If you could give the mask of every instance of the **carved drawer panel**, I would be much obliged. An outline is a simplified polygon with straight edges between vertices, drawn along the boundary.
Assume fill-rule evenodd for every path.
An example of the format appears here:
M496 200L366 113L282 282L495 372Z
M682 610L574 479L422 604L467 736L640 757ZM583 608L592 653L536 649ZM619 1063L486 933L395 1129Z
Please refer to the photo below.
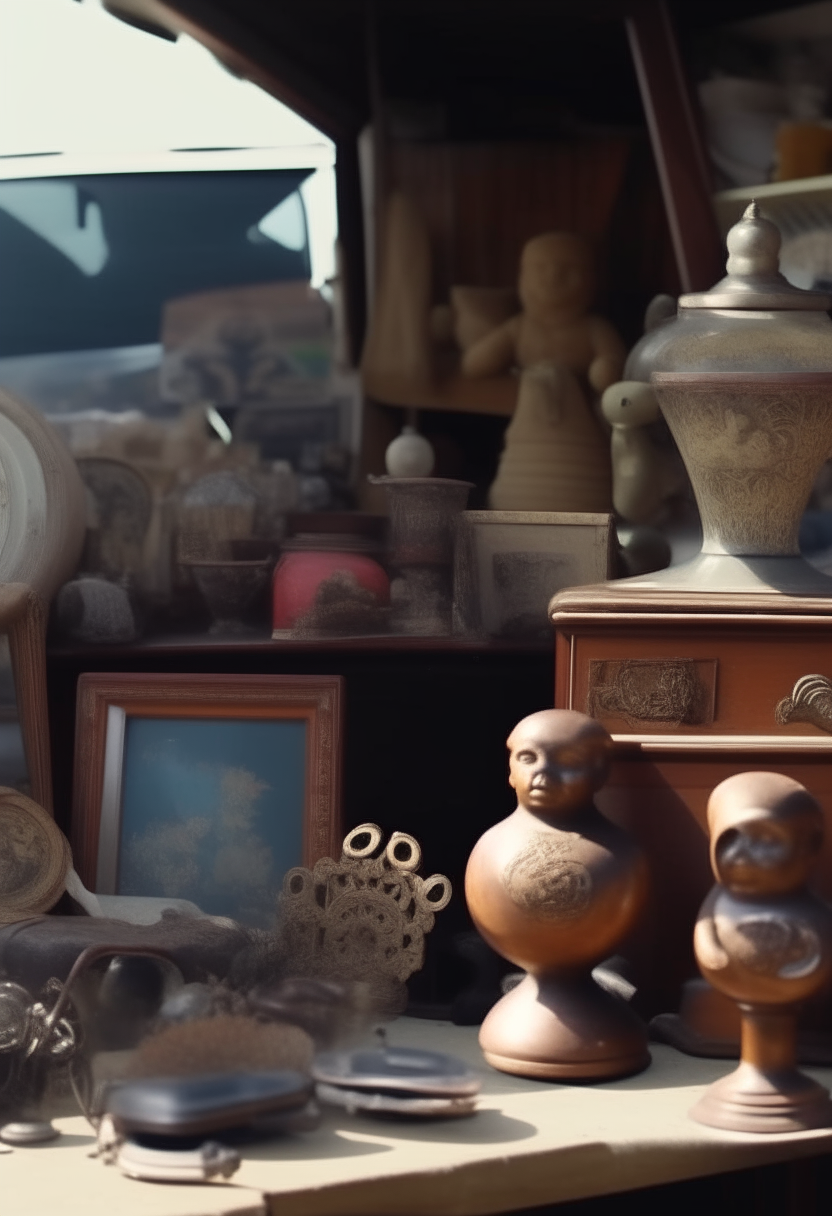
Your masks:
M832 750L832 638L818 633L807 637L783 629L764 638L757 632L706 633L662 631L658 636L642 629L637 633L627 631L573 635L569 649L560 649L561 662L568 654L568 679L565 683L569 707L591 714L616 735L745 736L806 740L806 746L820 746L827 739Z

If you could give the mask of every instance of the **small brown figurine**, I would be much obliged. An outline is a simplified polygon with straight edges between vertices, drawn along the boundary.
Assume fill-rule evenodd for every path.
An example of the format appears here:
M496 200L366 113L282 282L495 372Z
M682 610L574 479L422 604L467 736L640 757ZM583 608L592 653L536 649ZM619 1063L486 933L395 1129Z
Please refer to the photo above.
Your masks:
M796 1015L799 1005L817 992L832 975L832 911L804 885L823 841L823 815L815 799L795 780L773 773L741 773L727 779L714 789L708 804L711 862L717 882L702 906L693 936L696 958L705 979L739 1004L742 1016L740 1067L709 1087L690 1115L701 1123L732 1130L774 1133L832 1126L832 1105L827 1090L796 1069Z
M646 862L635 843L597 811L592 799L608 778L612 740L602 726L583 714L568 710L544 710L521 720L510 736L510 782L518 796L518 809L483 835L473 850L466 873L466 899L475 925L493 948L529 973L491 1009L480 1030L480 1044L488 1062L503 1071L531 1077L559 1079L602 1079L639 1071L649 1063L645 1029L636 1014L621 1000L604 991L591 977L591 969L609 954L637 920L647 892Z
M463 355L462 370L468 376L491 376L517 365L523 369L542 362L553 363L588 382L592 389L600 393L621 377L626 353L622 340L609 322L588 312L594 290L594 275L591 250L587 242L576 233L552 232L540 235L528 241L522 251L518 287L523 312L509 319L469 347Z

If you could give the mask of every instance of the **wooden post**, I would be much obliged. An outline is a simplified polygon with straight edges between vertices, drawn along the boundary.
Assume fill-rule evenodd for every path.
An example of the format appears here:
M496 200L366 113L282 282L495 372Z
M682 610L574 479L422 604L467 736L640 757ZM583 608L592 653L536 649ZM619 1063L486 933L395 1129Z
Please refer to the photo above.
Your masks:
M705 290L725 274L722 246L713 206L711 174L694 107L665 0L643 0L632 8L626 22L629 39L662 190L683 292Z

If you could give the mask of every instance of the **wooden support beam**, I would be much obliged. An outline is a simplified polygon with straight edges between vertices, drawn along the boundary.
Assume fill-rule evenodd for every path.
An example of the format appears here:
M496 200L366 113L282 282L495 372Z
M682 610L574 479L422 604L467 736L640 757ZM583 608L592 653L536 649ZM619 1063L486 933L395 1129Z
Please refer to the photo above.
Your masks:
M709 287L724 275L724 257L713 205L711 174L699 127L697 113L681 60L675 34L665 0L643 0L632 8L626 20L626 25L662 191L683 291L699 291Z
M212 0L107 0L108 11L141 28L187 34L204 45L233 73L251 81L288 106L335 141L356 136L366 119L348 100L329 89L325 83L311 75L280 50L273 39L266 43L249 25L233 16L233 5Z
M367 286L365 278L365 238L357 139L341 140L336 145L336 182L339 240L341 251L339 274L343 276L342 289L346 315L348 353L351 365L357 367L360 361L367 323Z

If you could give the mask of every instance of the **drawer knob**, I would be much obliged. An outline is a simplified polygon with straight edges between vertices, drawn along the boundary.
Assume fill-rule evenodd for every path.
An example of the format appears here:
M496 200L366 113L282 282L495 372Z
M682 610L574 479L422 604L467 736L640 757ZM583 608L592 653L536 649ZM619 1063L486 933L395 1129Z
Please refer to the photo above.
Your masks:
M832 732L832 680L819 674L811 674L800 677L796 682L790 696L786 697L779 701L775 708L775 719L778 724L785 725L794 722L806 722L814 725L821 729Z

